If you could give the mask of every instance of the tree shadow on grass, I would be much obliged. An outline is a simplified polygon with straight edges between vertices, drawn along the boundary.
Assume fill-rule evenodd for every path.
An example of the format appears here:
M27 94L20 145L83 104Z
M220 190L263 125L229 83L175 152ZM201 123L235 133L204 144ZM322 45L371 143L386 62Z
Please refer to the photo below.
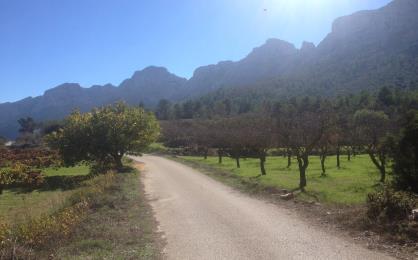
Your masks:
M134 167L127 165L129 166L124 166L120 169L118 169L117 173L123 174L130 173L136 170Z
M48 176L44 177L44 182L36 187L13 185L6 188L8 190L16 194L21 194L30 193L34 191L44 192L47 191L66 190L70 190L75 189L81 186L83 182L93 177L92 175L75 175L73 176Z
M77 188L81 186L83 182L93 177L92 175L75 175L73 176L49 176L45 177L44 182L39 188L38 186L38 190L44 191L63 190L69 190Z

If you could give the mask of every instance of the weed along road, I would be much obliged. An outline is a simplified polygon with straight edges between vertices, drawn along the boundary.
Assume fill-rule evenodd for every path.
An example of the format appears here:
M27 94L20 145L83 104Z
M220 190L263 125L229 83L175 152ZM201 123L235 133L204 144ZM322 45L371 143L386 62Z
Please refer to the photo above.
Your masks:
M159 224L159 229L164 235L167 243L164 252L165 259L334 259L391 259L386 256L366 249L351 242L327 233L319 228L310 225L288 209L284 209L261 200L255 199L232 189L185 165L160 157L147 155L143 157L132 157L137 161L145 163L144 178L144 185Z

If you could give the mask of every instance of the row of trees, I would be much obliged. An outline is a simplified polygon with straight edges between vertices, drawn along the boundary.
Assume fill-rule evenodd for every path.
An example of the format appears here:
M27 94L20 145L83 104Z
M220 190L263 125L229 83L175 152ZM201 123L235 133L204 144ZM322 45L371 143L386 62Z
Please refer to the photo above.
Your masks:
M306 173L309 166L309 156L315 154L320 156L323 174L326 172L325 161L328 155L333 154L337 155L337 166L340 167L340 155L343 149L349 157L357 152L366 152L380 173L380 181L384 183L387 173L388 162L393 156L393 152L399 141L401 122L405 120L403 109L411 109L411 104L404 106L394 105L394 101L385 90L380 92L373 104L367 103L363 106L353 105L349 102L332 101L320 99L301 99L297 102L291 101L279 102L267 112L261 113L249 113L211 119L168 120L162 123L165 144L170 147L181 147L195 150L206 157L210 148L216 150L221 163L223 156L229 156L235 159L238 167L240 158L246 157L259 158L261 175L266 175L265 165L267 152L272 149L278 149L287 156L290 167L292 155L296 157L300 178L299 188L303 191L307 184ZM408 158L412 155L410 149L402 149ZM415 133L408 133L407 138L412 139Z

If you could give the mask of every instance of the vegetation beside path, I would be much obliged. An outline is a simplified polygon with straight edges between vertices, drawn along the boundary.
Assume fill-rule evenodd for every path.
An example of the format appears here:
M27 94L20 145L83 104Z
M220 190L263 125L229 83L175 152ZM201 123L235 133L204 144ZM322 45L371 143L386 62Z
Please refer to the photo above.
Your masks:
M311 156L311 168L307 173L307 177L311 185L307 188L305 193L298 193L298 198L305 201L314 201L328 204L349 205L353 205L364 204L368 193L372 192L374 187L379 182L379 174L367 155L359 155L349 161L342 163L340 168L337 168L335 156L329 156L326 163L327 171L327 175L322 175L322 173L319 156ZM230 173L232 178L236 184L241 185L245 184L247 190L257 191L268 190L274 193L282 193L283 189L290 191L298 188L298 170L295 164L287 169L287 158L276 156L267 158L265 166L269 174L267 175L259 175L259 160L251 158L241 160L241 167L237 168L234 159L228 158L224 158L222 164L218 163L218 158L213 156L207 158L192 156L181 156L180 159L197 164L202 164L210 167L222 177L222 173Z
M97 201L94 211L75 230L70 242L53 252L54 256L58 259L160 259L160 252L161 242L158 235L155 230L156 226L152 211L145 198L143 188L140 182L139 173L136 169L130 172L116 175L115 179L109 188L109 192L103 194L95 200Z
M154 259L159 258L159 240L155 230L156 225L153 218L152 211L146 201L140 182L140 174L138 170L128 167L124 173L110 173L98 175L94 177L86 175L89 169L83 165L72 168L46 169L46 175L57 182L72 179L84 177L82 181L73 184L72 188L57 187L53 190L39 189L27 193L17 194L18 190L6 190L0 204L1 212L0 216L4 221L0 222L0 259L41 258L64 259L108 258L139 259Z

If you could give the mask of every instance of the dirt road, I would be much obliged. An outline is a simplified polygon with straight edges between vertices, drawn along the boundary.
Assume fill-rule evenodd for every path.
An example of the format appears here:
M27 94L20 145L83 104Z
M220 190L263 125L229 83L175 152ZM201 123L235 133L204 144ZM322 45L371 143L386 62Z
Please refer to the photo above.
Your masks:
M160 225L160 230L164 233L167 243L164 254L167 259L301 259L390 259L389 257L370 251L343 239L331 235L317 227L313 227L291 211L263 201L249 197L218 182L191 168L170 160L154 156L135 157L139 161L145 163L144 180L145 188Z

